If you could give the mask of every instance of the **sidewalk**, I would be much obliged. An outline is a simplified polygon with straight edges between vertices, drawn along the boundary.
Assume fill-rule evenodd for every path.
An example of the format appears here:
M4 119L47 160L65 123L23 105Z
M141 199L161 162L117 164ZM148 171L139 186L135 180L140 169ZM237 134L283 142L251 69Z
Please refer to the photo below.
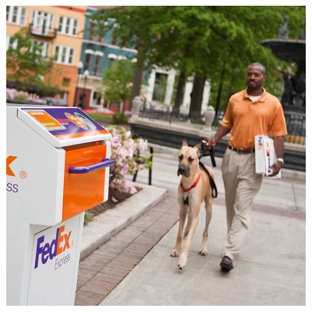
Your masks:
M224 197L224 192L220 170L221 159L217 159L217 167L214 168L219 194L213 206L213 215L209 230L208 247L208 255L204 257L198 254L203 229L204 209L201 209L201 218L190 250L188 263L183 271L177 269L178 258L169 257L175 242L179 209L176 197L176 192L179 180L176 173L176 151L162 150L154 147L153 186L147 186L147 171L140 172L136 181L145 188L131 198L132 202L105 213L90 226L86 226L84 231L75 305L107 305L111 306L172 305L282 305L297 306L306 304L305 237L305 173L283 170L281 179L265 179L261 189L254 201L251 223L240 257L234 262L234 270L227 274L222 273L219 266L220 256L226 233ZM205 160L209 165L210 159Z

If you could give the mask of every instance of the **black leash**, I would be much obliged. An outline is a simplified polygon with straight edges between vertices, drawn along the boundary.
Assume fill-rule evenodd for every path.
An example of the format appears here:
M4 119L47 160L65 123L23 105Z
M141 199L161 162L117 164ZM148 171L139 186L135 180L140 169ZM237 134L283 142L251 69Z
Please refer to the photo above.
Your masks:
M217 187L213 178L207 169L204 165L204 164L199 161L199 164L202 169L206 172L208 176L210 181L210 185L212 190L212 196L213 198L217 198L218 194L218 192Z

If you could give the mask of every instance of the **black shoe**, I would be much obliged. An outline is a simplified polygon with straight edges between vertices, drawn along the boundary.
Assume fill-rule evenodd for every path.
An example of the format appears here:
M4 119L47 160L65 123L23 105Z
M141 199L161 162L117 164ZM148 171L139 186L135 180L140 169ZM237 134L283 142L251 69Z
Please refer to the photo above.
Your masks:
M229 257L225 256L222 259L221 264L220 262L221 270L224 271L229 272L230 270L234 268L232 261Z

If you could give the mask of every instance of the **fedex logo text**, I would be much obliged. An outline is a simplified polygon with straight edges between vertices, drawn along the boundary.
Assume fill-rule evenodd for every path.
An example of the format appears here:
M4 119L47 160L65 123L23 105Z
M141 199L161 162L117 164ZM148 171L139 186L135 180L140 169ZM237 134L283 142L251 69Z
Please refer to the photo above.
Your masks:
M261 150L262 148L262 137L258 137L258 145L257 143L258 147L258 150Z
M51 243L47 242L47 243L44 242L45 236L43 235L37 239L36 255L35 260L35 269L37 268L39 264L39 260L41 260L41 263L44 264L50 259L51 260L55 257L71 247L69 241L72 231L67 232L69 233L64 233L65 229L65 225L63 225L56 230L56 234L55 239L52 240Z
M271 163L270 147L268 142L266 142L266 155L268 163L268 173L270 174L272 173L272 169L270 169Z
M13 171L10 166L17 158L17 156L8 156L6 159L6 175L11 177L15 177L15 173ZM6 186L6 191L8 192L17 193L19 188L18 184L14 183L7 183Z
M16 156L8 156L6 159L6 174L10 176L15 176L15 175L11 168L10 169L10 164L18 157Z

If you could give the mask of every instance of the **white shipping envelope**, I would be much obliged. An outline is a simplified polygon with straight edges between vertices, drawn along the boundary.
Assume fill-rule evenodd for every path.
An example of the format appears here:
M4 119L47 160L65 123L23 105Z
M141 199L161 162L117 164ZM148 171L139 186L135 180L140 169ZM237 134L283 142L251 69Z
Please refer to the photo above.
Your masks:
M272 171L269 167L276 161L277 157L275 152L274 143L273 139L270 138L264 135L256 135L255 138L255 169L257 174L260 174L265 176L269 176L272 172ZM281 178L281 169L279 173L279 174L271 178Z

